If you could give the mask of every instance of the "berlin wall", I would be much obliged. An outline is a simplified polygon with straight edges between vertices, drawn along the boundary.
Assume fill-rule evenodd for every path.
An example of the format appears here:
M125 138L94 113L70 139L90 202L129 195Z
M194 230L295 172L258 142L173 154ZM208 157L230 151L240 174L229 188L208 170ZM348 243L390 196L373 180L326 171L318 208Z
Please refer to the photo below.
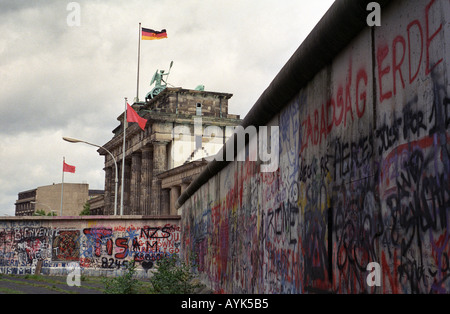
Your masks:
M186 260L194 260L202 279L218 292L231 293L429 293L450 293L450 218L450 83L450 0L421 0L417 1L393 1L381 10L381 27L362 27L361 31L304 85L295 94L266 125L279 127L279 165L275 172L260 172L261 163L252 161L231 161L181 204L183 233L182 250ZM369 285L367 279L372 272L366 268L373 261L380 266L380 284Z
M79 267L81 275L94 276L115 276L123 274L130 262L135 261L136 267L136 276L140 278L146 278L150 275L156 261L169 255L180 253L181 230L178 216L165 216L150 218L139 216L122 216L118 218L107 216L78 216L76 217L13 217L0 219L0 274L35 274L37 269L41 268L40 273L46 275L67 275L75 267Z

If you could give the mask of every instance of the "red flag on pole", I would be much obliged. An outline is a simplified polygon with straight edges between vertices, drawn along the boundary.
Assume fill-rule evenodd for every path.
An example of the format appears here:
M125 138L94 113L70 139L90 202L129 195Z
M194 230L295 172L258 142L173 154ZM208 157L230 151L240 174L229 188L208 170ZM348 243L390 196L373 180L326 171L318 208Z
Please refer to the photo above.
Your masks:
M64 160L63 163L63 172L66 172L75 173L75 166L70 165L66 163L65 162Z
M141 129L144 130L147 120L139 116L133 108L127 103L127 122L137 122Z

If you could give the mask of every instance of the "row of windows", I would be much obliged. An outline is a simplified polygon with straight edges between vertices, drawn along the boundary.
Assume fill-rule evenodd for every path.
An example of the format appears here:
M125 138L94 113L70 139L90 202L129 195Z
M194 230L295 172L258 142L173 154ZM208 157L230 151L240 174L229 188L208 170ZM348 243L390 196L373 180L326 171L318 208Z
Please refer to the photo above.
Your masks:
M34 204L30 203L24 203L16 205L16 209L19 210L26 210L33 209L34 211Z
M25 216L32 215L34 212L35 208L35 204L30 203L32 202L27 202L25 203L17 204L16 207L16 211L15 215L18 216Z
M36 195L36 190L31 190L33 191L23 192L19 193L19 200L20 200L28 198L34 198Z

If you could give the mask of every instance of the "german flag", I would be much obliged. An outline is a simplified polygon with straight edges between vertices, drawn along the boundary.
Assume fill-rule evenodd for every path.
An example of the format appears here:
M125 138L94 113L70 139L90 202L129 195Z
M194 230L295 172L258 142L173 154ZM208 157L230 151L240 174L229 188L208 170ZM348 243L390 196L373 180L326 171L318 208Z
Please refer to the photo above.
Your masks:
M165 29L161 30L162 31L157 31L150 29L146 28L142 28L142 40L156 40L160 39L167 38L167 34Z

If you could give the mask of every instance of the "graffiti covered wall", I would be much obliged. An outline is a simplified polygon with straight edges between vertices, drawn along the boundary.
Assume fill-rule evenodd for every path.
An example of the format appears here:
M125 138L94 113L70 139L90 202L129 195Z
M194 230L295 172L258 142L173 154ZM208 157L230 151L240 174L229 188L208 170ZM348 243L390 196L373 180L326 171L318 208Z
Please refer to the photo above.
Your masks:
M163 217L151 219L134 216L118 219L111 217L96 216L87 218L73 217L67 217L60 219L56 217L33 218L29 217L17 218L5 218L0 221L0 273L9 274L34 274L39 262L42 268L41 273L49 275L67 275L67 266L71 263L78 263L84 275L96 275L113 276L122 273L133 259L137 266L137 276L142 277L147 277L155 262L166 256L180 253L181 230L178 217Z
M203 278L218 292L237 293L450 293L450 179L450 2L445 0L397 1L382 12L382 26L364 29L329 65L322 69L269 124L279 126L279 166L276 172L262 173L257 162L232 162L204 185L182 205L183 251L187 259L194 259ZM381 286L368 285L366 280L369 273L367 266L371 261L381 265Z

